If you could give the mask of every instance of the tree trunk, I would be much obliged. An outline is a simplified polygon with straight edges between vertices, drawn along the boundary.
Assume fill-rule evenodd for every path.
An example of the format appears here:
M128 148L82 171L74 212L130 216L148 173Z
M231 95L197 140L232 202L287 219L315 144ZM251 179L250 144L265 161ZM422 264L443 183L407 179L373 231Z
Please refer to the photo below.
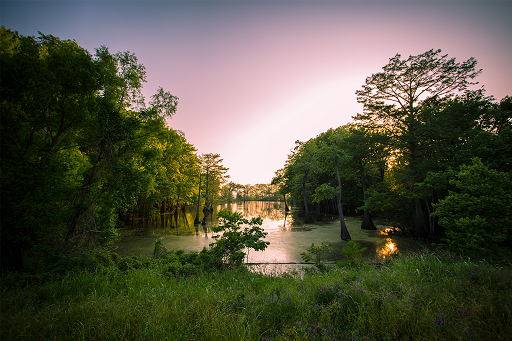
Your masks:
M307 172L304 176L303 182L302 187L303 185L303 195L305 211L305 223L313 223L313 220L310 213L307 201L306 190L306 185L305 180L306 182Z
M421 205L420 198L414 198L414 208L415 206L414 215L414 225L415 233L420 236L427 236L428 232L427 226ZM416 157L416 145L413 141L409 141L409 150L411 157L410 171L411 173L411 192L414 193L414 189L413 188L416 181L417 172ZM413 135L415 130L409 125L408 129L410 134Z
M90 169L87 177L84 181L81 190L81 195L79 203L74 215L68 228L65 239L67 241L72 237L76 230L79 221L82 214L89 209L92 204L92 202L85 204L86 197L88 193L91 182L97 167L101 159L106 145L106 141L102 140L98 153L96 156L95 161L93 165Z
M422 236L426 236L428 233L422 206L421 207L421 202L420 198L414 198L415 212L414 216L414 220L415 230L418 235Z
M203 207L203 218L201 222L202 225L205 225L206 223L207 216L209 211L209 204L210 206L209 199L209 169L207 169L206 173L205 186L206 184L205 199L205 203Z
M285 212L289 212L290 210L287 204L286 200L286 196L287 195L283 194L285 206Z
M201 225L205 225L206 224L206 220L208 215L208 210L206 206L206 204L204 208L203 206L203 218L201 222Z
M372 230L377 230L376 226L374 224L370 214L368 210L364 210L363 220L361 224L361 229ZM360 171L361 181L363 189L363 193L364 201L365 205L368 198L367 189L364 168L362 167L361 166Z
M430 209L431 205L428 201L426 197L424 199L428 212L429 220L428 218L429 224L429 237L431 238L434 236L435 232L435 218L436 217L432 216L432 210ZM433 203L433 198L432 201Z
M363 219L362 223L361 224L361 229L370 230L377 230L376 226L375 226L371 216L368 210L364 210Z
M199 209L200 205L201 191L201 182L202 178L200 173L199 185L198 198L196 214L196 216L194 220L194 224L199 224Z
M341 229L340 236L342 240L350 240L351 238L345 223L343 214L342 197L342 185L340 176L339 171L338 163L336 159L335 165L339 187L339 192L337 198L337 204L340 220L340 225Z
M316 210L315 219L316 221L320 221L322 220L321 213L321 209L320 211L321 207L320 202L316 203Z

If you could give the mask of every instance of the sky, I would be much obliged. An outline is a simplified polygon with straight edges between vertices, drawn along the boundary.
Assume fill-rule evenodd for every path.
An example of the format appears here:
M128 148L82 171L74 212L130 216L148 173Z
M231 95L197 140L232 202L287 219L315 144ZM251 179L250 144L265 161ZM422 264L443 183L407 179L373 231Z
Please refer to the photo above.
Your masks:
M461 63L474 56L483 72L477 79L489 94L499 100L512 92L512 1L442 0L360 1L283 0L241 1L130 1L116 0L74 1L8 1L0 0L0 24L24 35L50 34L65 39L72 39L92 53L101 45L107 46L110 52L131 51L145 67L147 80L142 91L147 99L161 87L179 98L178 112L167 122L170 127L183 132L188 142L194 145L198 154L219 153L233 182L243 184L270 183L275 171L282 168L296 140L306 141L329 129L349 123L364 108L356 100L355 91L360 89L369 75L379 72L397 52L404 58L438 48Z

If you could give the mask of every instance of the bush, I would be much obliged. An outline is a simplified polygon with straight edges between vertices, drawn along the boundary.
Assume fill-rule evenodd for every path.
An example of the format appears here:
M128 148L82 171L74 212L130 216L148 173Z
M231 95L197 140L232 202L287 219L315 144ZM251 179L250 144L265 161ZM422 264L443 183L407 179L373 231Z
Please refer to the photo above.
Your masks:
M345 260L341 261L337 261L336 264L341 267L342 266L348 266L346 265L352 266L361 263L364 259L363 255L367 248L362 246L357 242L351 240L346 243L341 252L346 258Z
M153 257L155 258L159 258L164 257L168 254L168 250L167 249L163 243L163 237L159 237L155 242L154 247Z
M265 250L269 243L262 240L267 234L261 229L262 219L259 217L254 217L250 220L243 217L241 213L237 212L231 212L227 210L221 210L218 214L220 221L219 226L212 228L214 232L222 232L222 234L214 236L218 241L210 245L210 249L213 255L221 262L229 266L238 266L242 264L245 256L244 249L253 249L256 251Z
M322 242L320 246L315 246L313 242L309 248L308 247L307 252L301 253L301 258L306 262L314 261L317 268L322 271L325 270L325 266L322 262L325 254L329 253L331 249L331 244L325 244Z

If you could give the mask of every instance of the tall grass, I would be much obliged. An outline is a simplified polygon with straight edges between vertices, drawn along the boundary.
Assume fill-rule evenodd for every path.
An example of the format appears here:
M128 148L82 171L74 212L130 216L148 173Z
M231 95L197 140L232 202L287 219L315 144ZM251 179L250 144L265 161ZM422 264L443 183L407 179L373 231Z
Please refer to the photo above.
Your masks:
M312 340L508 340L512 334L512 268L461 259L448 254L424 253L388 261L378 268L365 264L343 268L334 268L323 273L310 271L304 274L264 275L241 269L184 276L169 275L162 263L148 263L145 267L122 269L108 268L92 272L76 272L38 283L26 282L25 286L16 286L6 278L2 279L0 339L7 340Z

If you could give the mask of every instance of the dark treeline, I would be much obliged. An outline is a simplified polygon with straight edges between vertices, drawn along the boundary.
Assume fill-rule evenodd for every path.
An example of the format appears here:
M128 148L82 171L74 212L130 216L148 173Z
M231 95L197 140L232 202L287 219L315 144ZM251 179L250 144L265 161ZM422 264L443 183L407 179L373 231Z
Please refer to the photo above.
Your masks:
M1 192L1 252L3 269L42 269L57 259L75 257L97 248L109 248L118 237L117 228L137 218L151 218L163 212L177 212L192 204L200 205L206 215L221 194L221 188L226 185L226 170L218 154L197 155L194 147L186 141L183 133L167 127L166 122L177 110L178 98L160 88L147 102L140 91L145 80L145 68L131 52L111 53L105 45L96 49L93 55L73 41L42 34L37 37L23 35L1 26L0 30L1 106Z
M341 239L351 239L343 221L343 214L356 213L363 215L361 229L376 229L371 216L378 216L411 235L443 241L456 250L510 250L512 238L512 98L508 96L499 101L486 96L483 89L470 90L473 80L481 71L476 69L476 60L472 58L460 64L437 51L432 50L403 60L399 54L392 58L382 71L367 78L362 90L357 91L358 101L364 105L364 112L354 117L352 123L325 132L305 142L297 141L283 168L277 171L273 183L279 186L280 193L300 204L301 213L308 223L320 218L321 212L341 215Z

